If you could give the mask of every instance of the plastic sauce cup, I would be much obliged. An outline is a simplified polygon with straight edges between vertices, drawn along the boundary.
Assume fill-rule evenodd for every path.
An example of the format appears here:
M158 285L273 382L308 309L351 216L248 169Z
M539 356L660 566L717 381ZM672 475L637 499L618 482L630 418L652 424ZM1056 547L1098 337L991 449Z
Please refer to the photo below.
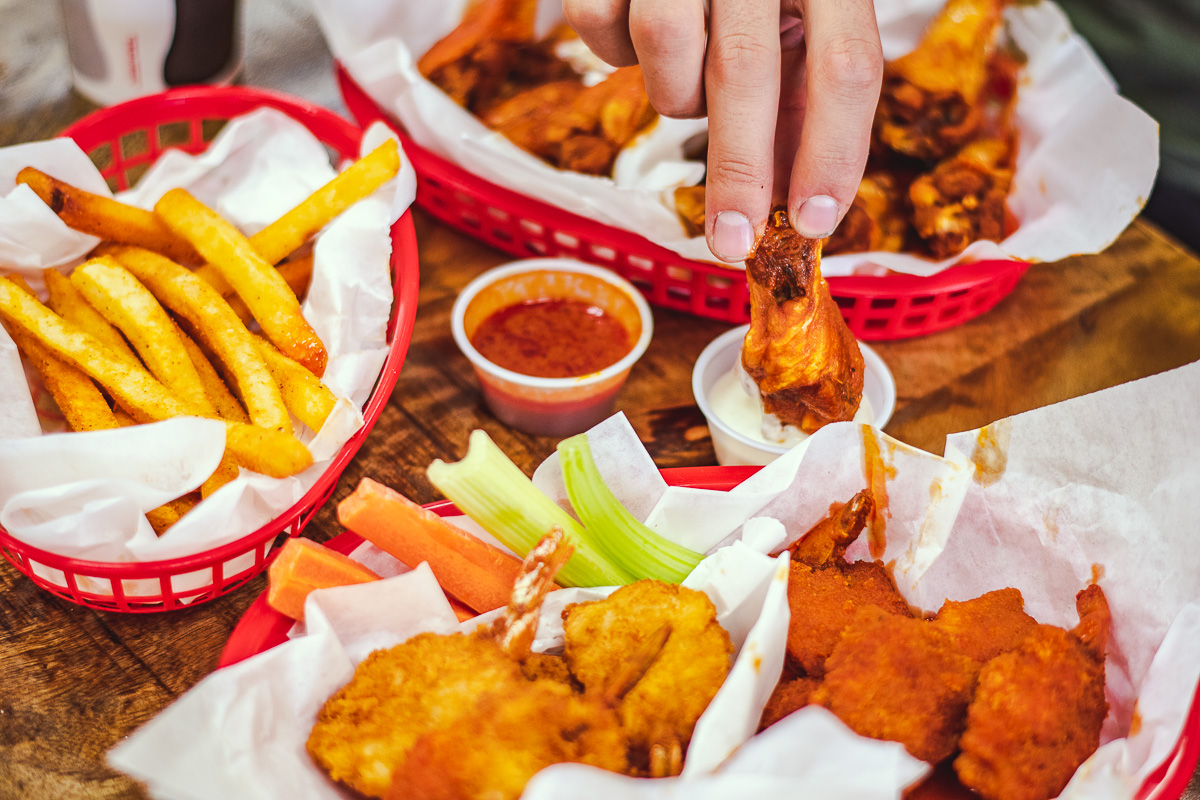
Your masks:
M586 430L611 415L617 396L633 364L644 354L653 333L653 319L647 302L633 285L609 270L562 257L521 260L485 272L466 286L457 298L452 311L452 333L458 347L470 361L478 377L486 404L498 419L513 428L536 435L566 437ZM493 313L518 303L537 300L578 300L598 307L621 323L634 343L632 349L617 362L599 371L578 377L548 378L531 376L500 367L484 358L469 340L481 323Z
M768 443L747 436L732 427L714 411L710 398L711 393L718 380L732 370L740 357L743 341L750 325L744 325L728 331L715 339L701 352L693 371L692 386L695 399L707 422L718 463L724 466L739 465L766 465L796 445ZM874 350L859 342L864 361L864 395L873 413L873 426L881 430L890 419L895 406L896 390L894 379L885 363Z

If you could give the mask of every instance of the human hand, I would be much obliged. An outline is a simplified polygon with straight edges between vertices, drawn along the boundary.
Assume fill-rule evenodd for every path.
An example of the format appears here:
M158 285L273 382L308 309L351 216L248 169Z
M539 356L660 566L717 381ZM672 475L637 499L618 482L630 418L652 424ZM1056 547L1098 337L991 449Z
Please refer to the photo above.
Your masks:
M865 167L873 118L882 80L883 60L872 0L710 0L675 0L563 0L566 20L597 55L616 67L641 63L648 97L658 112L669 117L710 117L705 232L712 253L725 261L742 261L765 226L773 201L786 204L792 224L804 237L828 237L851 205Z

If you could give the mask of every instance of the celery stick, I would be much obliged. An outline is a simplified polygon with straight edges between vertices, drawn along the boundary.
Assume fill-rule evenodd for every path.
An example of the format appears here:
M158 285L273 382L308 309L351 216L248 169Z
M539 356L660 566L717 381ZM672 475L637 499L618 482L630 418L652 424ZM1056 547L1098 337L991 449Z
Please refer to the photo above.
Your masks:
M565 485L573 507L583 523L590 541L614 563L637 579L649 578L676 583L681 582L703 558L704 554L687 549L667 539L638 521L616 498L604 482L594 461L586 434L580 434L560 442L557 447Z
M576 550L559 573L557 580L561 585L582 587L624 585L633 581L628 575L597 551L586 539L581 525L563 509L533 485L532 481L507 457L482 430L474 430L470 437L468 451L461 461L453 463L435 460L426 471L432 483L465 514L522 557L557 523Z

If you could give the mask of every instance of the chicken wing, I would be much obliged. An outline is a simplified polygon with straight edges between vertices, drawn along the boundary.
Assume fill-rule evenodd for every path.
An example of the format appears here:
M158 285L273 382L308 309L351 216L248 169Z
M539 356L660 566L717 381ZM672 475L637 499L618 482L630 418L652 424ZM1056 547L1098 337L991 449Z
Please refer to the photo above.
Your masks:
M979 663L957 651L953 639L924 620L899 616L871 606L860 607L827 661L824 681L813 693L811 702L825 706L859 735L900 742L914 756L934 764L950 757L957 749L979 670Z
M758 386L766 413L775 415L783 425L793 425L809 433L831 422L852 419L861 401L864 376L864 362L856 339L847 327L820 271L821 240L805 239L789 225L785 210L773 210L767 230L746 262L750 299L750 328L745 337L741 359L743 368Z
M1076 603L1080 616L1080 626L1069 632L1055 626L1039 625L1014 649L988 662L980 672L978 688L968 710L966 729L961 740L962 752L953 764L962 783L989 800L1046 800L1059 794L1082 763L1098 748L1101 727L1108 710L1105 694L1104 655L1111 618L1103 592L1094 584L1078 594Z
M909 225L905 200L906 185L898 174L877 170L866 172L860 183L853 204L826 243L823 251L829 255L844 253L879 251L898 252L903 248Z
M792 674L782 677L767 702L760 718L759 727L760 731L766 728L797 710L810 704L812 694L821 683L821 679Z
M915 230L935 258L944 258L957 254L973 241L984 239L1000 242L1005 236L1006 200L1014 172L1009 162L1012 149L1008 142L996 139L980 139L967 145L959 152L913 182L909 190Z
M844 504L834 506L826 517L821 520L803 536L788 547L793 562L798 562L813 567L821 566L843 557L848 546L856 540L874 514L876 506L870 491L865 488Z
M701 592L658 581L641 581L621 588L604 600L567 605L563 612L565 656L575 676L588 692L609 692L640 643L667 629L666 639L647 669L638 668L639 679L619 702L618 713L631 742L635 767L648 771L654 747L686 749L696 722L723 682L731 666L732 645L729 635L717 621L713 602Z
M940 158L958 149L978 130L983 121L982 95L987 84L989 59L994 51L996 35L1007 0L950 0L933 21L915 50L887 64L875 125L876 136L886 146L903 155L927 160Z

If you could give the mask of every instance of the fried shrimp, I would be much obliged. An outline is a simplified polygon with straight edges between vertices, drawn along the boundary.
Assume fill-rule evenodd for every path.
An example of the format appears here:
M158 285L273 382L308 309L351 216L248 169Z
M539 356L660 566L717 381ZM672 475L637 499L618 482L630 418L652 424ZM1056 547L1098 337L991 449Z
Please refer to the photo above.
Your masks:
M388 800L517 800L528 781L540 770L555 763L578 762L617 772L626 772L626 739L614 709L595 696L575 694L567 685L543 678L518 688L509 687L497 690L482 698L476 707L447 726L426 733L414 745L408 758L396 769Z
M638 770L649 770L656 753L685 750L696 722L718 690L730 670L733 647L728 633L718 624L713 602L701 592L658 581L641 581L621 588L603 600L568 605L563 612L566 658L572 672L588 692L611 692L614 681L619 683L632 654L643 642L661 635L666 641L616 707L630 741L631 759Z

